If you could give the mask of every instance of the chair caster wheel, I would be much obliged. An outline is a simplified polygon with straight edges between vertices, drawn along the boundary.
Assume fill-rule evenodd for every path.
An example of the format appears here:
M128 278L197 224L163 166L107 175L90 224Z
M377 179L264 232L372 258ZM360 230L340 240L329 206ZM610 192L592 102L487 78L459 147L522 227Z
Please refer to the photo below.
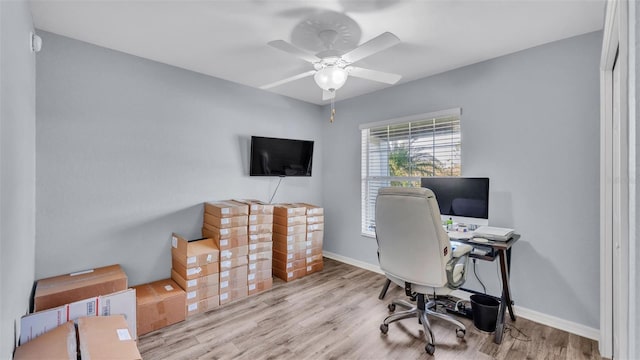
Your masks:
M382 334L387 334L388 330L388 325L387 325L383 323L383 324L380 325L380 330Z
M390 312L394 312L396 308L396 305L394 304L390 304L388 305L388 309Z
M465 334L466 334L466 330L464 329L459 328L457 329L456 330L456 336L459 338L464 338Z
M425 346L425 350L429 355L433 355L435 351L435 346L432 344L428 344Z

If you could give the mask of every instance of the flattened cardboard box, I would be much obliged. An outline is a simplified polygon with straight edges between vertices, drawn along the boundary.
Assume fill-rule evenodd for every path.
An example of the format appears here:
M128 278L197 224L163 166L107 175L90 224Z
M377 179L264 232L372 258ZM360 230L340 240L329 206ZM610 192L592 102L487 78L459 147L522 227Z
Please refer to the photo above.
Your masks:
M249 254L261 253L266 252L271 252L273 248L273 243L271 242L267 242L263 243L249 244Z
M305 234L307 230L307 226L305 225L284 226L276 224L274 224L273 227L273 231L274 235L275 233L284 235ZM314 225L309 225L311 226L315 226L320 224L316 224Z
M273 256L271 250L268 250L270 251L266 251L257 253L252 253L248 255L249 263L254 263L263 260L271 260Z
M307 257L305 261L306 266L323 261L323 257L321 253L320 255L312 255Z
M141 360L142 358L137 347L135 340L132 338L126 322L122 315L111 315L113 316L82 317L78 319L79 350L81 359L102 360L110 360L114 359L129 360Z
M178 286L178 284L171 279L165 279L146 284L135 286L136 291L137 331L139 336L185 320L186 315L185 308L185 291Z
M324 223L324 216L320 215L316 216L308 216L306 217L306 221L307 225L322 223Z
M273 233L269 232L271 233L255 234L250 234L248 243L250 244L266 242L272 242L273 240Z
M38 280L37 283L34 298L34 310L39 311L53 308L80 300L111 293L127 289L128 281L126 274L118 264L109 266Z
M250 273L263 270L271 270L272 266L272 260L270 259L268 260L261 260L248 264L248 273Z
M313 273L318 272L323 270L323 262L317 262L310 265L306 266L306 273L307 275Z
M244 199L238 200L234 199L234 200L249 205L249 214L273 214L274 205L266 203L262 201L253 199Z
M183 278L189 280L213 274L217 274L219 271L219 263L211 263L209 264L191 268L187 268L182 264L176 260L172 258L172 266L174 271Z
M272 233L273 231L273 225L272 223L269 223L265 224L257 224L249 225L248 228L248 234L250 235L261 234L265 234Z
M278 233L274 233L273 236L273 242L276 243L276 242L285 243L289 244L295 242L305 242L309 234L303 233L288 235Z
M276 260L274 258L272 266L273 270L291 271L300 269L304 269L306 265L305 259L289 261L284 263Z
M270 267L269 269L261 270L248 273L247 278L247 283L250 285L267 279L272 278L272 270Z
M249 296L257 294L272 288L273 283L273 279L272 278L268 278L257 282L255 283L249 284L248 289L248 294Z
M210 286L218 286L219 280L219 276L217 272L213 274L188 280L179 275L176 271L172 269L171 274L174 281L185 291L189 291Z
M308 232L306 235L307 247L322 247L323 242L323 238L324 232L322 231L315 231L313 232ZM308 243L311 242L311 244Z
M275 250L273 252L273 260L281 263L292 262L295 260L295 251L286 252L282 252ZM293 245L291 245L291 246L293 250Z
M306 208L292 204L275 204L274 207L274 215L287 217L290 216L302 216L306 215Z
M16 348L13 358L14 360L33 359L60 359L77 360L77 351L76 330L73 322L66 322L61 325L49 331L27 343L23 343L20 347Z
M219 296L216 295L211 297L200 300L197 302L186 305L187 316L189 317L212 310L220 306Z
M281 216L275 215L273 219L273 223L276 224L284 226L305 225L307 224L307 217L303 215L304 216Z
M236 288L227 288L225 292L220 292L220 305L226 304L232 301L244 298L248 296L248 286L244 284L244 286Z
M249 206L246 204L231 200L227 200L225 201L209 202L205 203L205 213L207 213L221 218L244 215L249 215Z
M236 247L224 250L222 250L220 255L221 261L229 260L235 258L246 256L248 255L248 245L244 245L242 246Z
M306 226L307 230L307 232L322 231L324 230L324 223L314 223L316 224L311 224Z
M235 216L222 218L217 216L205 213L203 219L205 224L209 224L218 228L223 229L235 227L247 226L249 222L247 215Z
M219 284L214 285L186 292L186 304L188 305L197 302L201 300L219 295Z
M239 257L233 258L226 260L222 261L220 264L220 272L232 269L237 267L246 266L248 263L248 257L246 256L241 256Z
M23 345L62 325L66 322L69 321L67 315L67 306L64 305L56 308L44 310L39 312L26 315L21 318L20 335L20 344Z
M247 266L240 266L242 267L237 267L230 270L227 270L220 273L220 281L219 285L220 289L220 293L224 292L224 288L235 288L247 285L248 271Z
M274 266L273 271L273 275L287 282L303 277L306 275L306 269L304 268L296 270L292 270L288 271L277 269Z
M324 210L323 208L316 205L314 205L306 203L295 203L292 205L306 208L306 215L309 216L313 216L324 215Z
M274 253L275 252L285 253L287 254L292 253L296 253L296 251L303 251L303 253L306 249L306 242L299 242L291 243L287 244L278 242L274 242L272 248Z
M271 214L253 214L248 216L248 224L250 225L263 224L272 224L273 222L273 217L275 217Z
M209 237L217 241L223 239L240 238L248 234L248 226L226 228L222 229L206 223L204 223L202 232L204 236Z
M312 247L310 248L308 247L305 252L306 256L318 255L322 255L323 251L322 247Z
M219 262L219 255L220 251L213 239L208 238L193 240L188 240L175 233L172 236L172 258L179 262L187 268L191 268L206 265L212 263Z
M136 326L136 293L135 289L128 289L123 291L78 301L55 308L36 312L26 315L21 318L21 324L20 343L24 344L36 338L68 321L75 321L81 317L92 316L105 316L118 314L124 316L131 331L133 338L137 339Z
M223 238L219 237L221 236L217 230L211 230L203 227L202 231L202 235L213 239L216 245L221 251L236 247L248 245L248 237L246 234L242 235L232 236Z

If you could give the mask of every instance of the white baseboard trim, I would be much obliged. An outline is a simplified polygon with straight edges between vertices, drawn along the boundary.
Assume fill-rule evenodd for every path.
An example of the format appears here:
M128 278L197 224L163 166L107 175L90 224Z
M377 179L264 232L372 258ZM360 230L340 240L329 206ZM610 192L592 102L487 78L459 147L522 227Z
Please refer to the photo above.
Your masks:
M366 262L361 261L357 260L330 252L323 250L323 256L331 259L351 265L381 274L385 274L378 265L373 265Z
M539 312L519 306L514 306L514 310L517 316L551 327L597 341L599 341L600 335L600 330ZM362 261L347 257L327 251L323 251L323 255L328 258L364 269L381 274L383 273L378 265L373 265Z
M577 323L556 317L518 306L514 306L514 310L517 316L548 326L581 336L592 340L599 341L600 337L600 330Z

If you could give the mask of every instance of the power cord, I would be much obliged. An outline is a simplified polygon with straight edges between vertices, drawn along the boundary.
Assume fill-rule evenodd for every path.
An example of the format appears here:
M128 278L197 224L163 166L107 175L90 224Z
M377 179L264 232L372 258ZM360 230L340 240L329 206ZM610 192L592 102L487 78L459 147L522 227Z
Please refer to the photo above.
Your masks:
M278 183L269 201L269 204L271 204L273 199L274 198L279 187L281 182L284 177L285 176L280 176Z
M532 341L531 337L516 327L512 325L509 325L505 324L504 334L509 333L509 335L512 339L525 342L530 342ZM514 336L513 331L514 330L516 330L522 337L518 336Z
M476 271L476 260L474 257L473 262L473 271L476 278L481 285L483 289L485 295L487 293L486 291L486 287L480 279Z

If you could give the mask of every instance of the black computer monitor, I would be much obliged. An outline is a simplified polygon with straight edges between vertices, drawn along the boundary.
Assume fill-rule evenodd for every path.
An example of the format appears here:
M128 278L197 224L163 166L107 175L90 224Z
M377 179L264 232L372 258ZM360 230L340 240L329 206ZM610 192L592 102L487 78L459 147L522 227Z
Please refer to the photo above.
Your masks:
M421 187L431 189L434 193L439 206L441 215L443 220L451 218L454 222L459 223L477 225L488 225L489 205L489 178L463 177L425 177L421 179Z

